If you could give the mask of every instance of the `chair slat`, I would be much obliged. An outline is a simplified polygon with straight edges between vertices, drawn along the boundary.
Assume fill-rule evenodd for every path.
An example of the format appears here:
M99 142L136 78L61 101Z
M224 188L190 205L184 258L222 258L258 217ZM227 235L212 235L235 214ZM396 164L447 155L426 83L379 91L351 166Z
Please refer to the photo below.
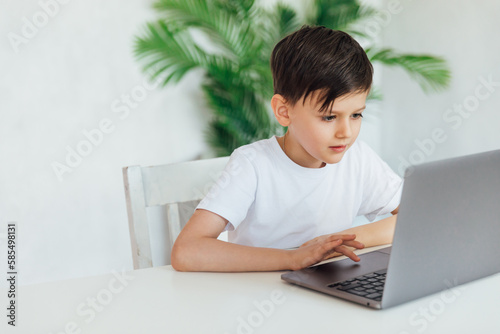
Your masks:
M144 188L140 166L132 166L123 168L123 172L126 198L127 210L129 221L129 227L133 257L133 261L134 269L152 267L152 261L148 222L145 203L144 192Z
M185 222L181 222L178 203L201 200L216 181L230 158L227 157L200 160L182 163L145 167L135 166L123 167L123 173L128 217L134 267L136 269L152 267L151 244L148 219L146 209L153 206L166 205L170 247L172 247Z
M165 205L163 204L183 202L194 200L201 200L210 189L217 179L228 161L228 157L221 157L223 158L208 159L182 163L166 165L147 167L142 167L142 175L144 184L148 185L145 189L145 196L146 206Z

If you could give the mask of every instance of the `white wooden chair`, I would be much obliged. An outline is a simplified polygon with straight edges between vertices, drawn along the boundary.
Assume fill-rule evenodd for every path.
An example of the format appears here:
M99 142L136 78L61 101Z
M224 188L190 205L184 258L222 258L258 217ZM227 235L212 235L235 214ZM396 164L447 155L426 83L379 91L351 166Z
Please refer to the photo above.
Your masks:
M150 232L148 219L147 208L157 206L165 206L168 228L168 236L170 250L175 240L192 213L183 216L179 211L179 204L184 202L193 201L199 202L210 189L211 185L215 183L225 166L229 157L217 158L147 167L135 166L123 167L123 173L127 208L134 269L153 267L152 258Z

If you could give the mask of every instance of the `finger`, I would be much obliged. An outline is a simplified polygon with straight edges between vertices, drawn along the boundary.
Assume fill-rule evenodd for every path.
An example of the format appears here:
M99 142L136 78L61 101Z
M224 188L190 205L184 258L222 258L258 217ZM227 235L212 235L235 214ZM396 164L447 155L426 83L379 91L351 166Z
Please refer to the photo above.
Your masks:
M314 264L318 263L324 260L326 255L334 251L334 249L342 244L342 240L336 239L337 240L327 241L325 239L323 243L315 244L308 246L309 250L303 248L301 249L311 255L305 257L301 262L301 268L307 267Z
M334 239L336 240L332 240L326 241L321 245L322 255L323 258L334 252L337 247L341 246L343 241L339 239Z
M328 256L327 254L323 260L332 259L330 258L338 257L342 255L343 255L338 252L334 251L330 252L329 251Z
M340 240L342 244L343 243L347 241L352 241L356 238L355 237L354 235L343 235L334 234L330 235L325 238L325 241L330 242L336 240Z
M335 239L333 240L327 240L325 243L325 244L327 251L332 251L337 247L341 246L343 242L343 240L339 239Z
M353 247L357 249L362 249L366 246L364 244L358 241L354 240L352 241L344 241L343 244L344 245L351 247Z
M344 241L348 241L355 240L356 236L355 234L333 234L329 236L332 238L340 239Z
M309 246L309 245L321 243L339 239L343 241L348 241L353 240L357 237L356 236L355 234L331 234L327 235L323 235L310 240L304 243L299 247L302 247Z
M360 259L352 250L347 247L343 245L342 245L335 248L335 251L340 253L346 256L352 260L359 263Z

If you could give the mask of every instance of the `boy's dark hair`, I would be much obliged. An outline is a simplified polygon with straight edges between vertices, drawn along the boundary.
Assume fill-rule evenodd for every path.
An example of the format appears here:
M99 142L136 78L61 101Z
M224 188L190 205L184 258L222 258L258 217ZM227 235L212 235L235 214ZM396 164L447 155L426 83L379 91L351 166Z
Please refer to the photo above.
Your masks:
M347 94L368 91L372 83L373 68L363 48L347 33L320 26L319 27L303 26L301 29L287 36L276 45L271 56L271 66L273 77L274 93L282 95L285 99L293 105L304 95L304 101L309 94L317 90L321 91L318 101L324 101L319 111L324 112L337 98Z

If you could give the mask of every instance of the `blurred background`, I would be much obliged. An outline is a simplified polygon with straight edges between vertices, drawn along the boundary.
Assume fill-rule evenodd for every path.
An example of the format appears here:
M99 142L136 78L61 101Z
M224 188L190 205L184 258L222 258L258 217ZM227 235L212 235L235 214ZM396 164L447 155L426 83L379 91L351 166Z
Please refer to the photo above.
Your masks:
M18 223L19 281L21 285L107 273L113 270L132 270L132 261L121 167L133 165L155 165L215 156L217 152L207 141L206 133L213 118L201 85L204 81L204 70L196 68L188 72L176 83L164 87L143 69L145 64L134 55L136 37L144 34L146 22L153 22L160 16L152 6L155 1L0 0L0 159L0 252L2 268L6 268L6 223L14 221ZM380 48L393 48L401 53L433 55L444 59L451 72L448 88L434 93L427 93L399 67L376 66L375 82L383 99L369 103L360 137L376 150L399 175L414 164L500 148L500 44L495 42L500 26L500 3L493 0L421 0L363 1L377 10L361 31ZM310 0L286 0L287 4L296 11L299 17L306 16L310 8ZM157 243L161 243L162 229L158 226L152 226ZM261 6L271 8L277 1L264 1Z

